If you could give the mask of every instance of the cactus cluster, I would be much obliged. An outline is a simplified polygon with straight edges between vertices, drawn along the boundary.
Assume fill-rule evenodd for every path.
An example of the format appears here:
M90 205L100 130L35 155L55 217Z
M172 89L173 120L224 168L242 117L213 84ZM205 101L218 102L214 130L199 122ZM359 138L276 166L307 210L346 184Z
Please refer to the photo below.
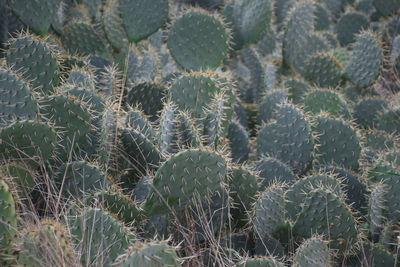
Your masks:
M128 266L151 267L196 266L297 266L399 266L400 234L400 100L400 0L0 0L0 266Z

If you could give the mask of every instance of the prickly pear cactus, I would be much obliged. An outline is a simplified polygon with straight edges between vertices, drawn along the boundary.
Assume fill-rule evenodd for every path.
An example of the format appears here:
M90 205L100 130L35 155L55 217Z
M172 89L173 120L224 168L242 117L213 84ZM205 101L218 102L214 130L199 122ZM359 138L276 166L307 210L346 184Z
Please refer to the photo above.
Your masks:
M259 132L257 138L257 153L259 157L264 156L271 156L276 158L289 165L295 173L303 173L309 169L313 158L314 142L311 132L311 128L302 111L291 104L283 104L278 106L274 116L275 116L276 122L266 124Z
M61 95L53 95L53 96L42 98L40 101L40 111L43 117L48 119L52 123L61 130L61 139L57 148L58 158L63 161L67 159L72 151L73 153L73 158L86 153L82 149L90 144L90 141L88 137L92 130L92 115L76 97L72 97Z
M251 151L249 142L249 138L248 134L246 130L239 122L233 121L232 121L230 125L229 125L227 138L228 138L231 151L231 157L233 161L238 163L242 163L248 160L250 151Z
M134 236L128 232L128 230L121 225L121 223L106 212L99 209L88 208L90 209L84 209L80 214L76 215L69 219L69 224L74 241L81 255L80 261L82 265L93 265L104 264L109 265L125 250L129 247L130 241Z
M48 43L31 35L22 35L21 35L11 41L9 49L7 50L6 59L7 65L15 71L20 73L22 77L31 83L32 88L43 94L51 94L54 90L54 86L58 85L59 81L60 67L57 54Z
M167 0L138 0L134 1L126 0L119 0L122 22L123 26L130 42L137 42L149 36L160 28L164 25L168 18L169 4Z
M382 98L366 98L359 101L354 108L353 115L356 123L361 126L365 128L374 128L378 126L380 114L384 112L389 105L388 101Z
M15 122L1 129L0 130L0 139L2 140L0 144L0 152L2 156L2 160L22 159L32 165L36 166L41 163L49 160L55 156L54 152L56 148L58 139L55 131L52 127L45 123L27 120Z
M151 241L153 242L145 243L137 242L132 246L122 255L116 260L115 265L120 267L141 266L146 266L163 267L161 266L176 267L181 266L176 252L176 248L170 246L165 242L161 242Z
M366 31L361 33L357 36L356 41L353 47L352 53L350 57L349 62L344 71L349 80L359 87L365 87L369 85L375 81L378 77L383 58L382 53L382 46L378 38L375 34L371 32Z
M258 0L249 2L242 0L235 0L226 6L224 13L229 23L232 23L233 37L236 48L240 48L248 44L254 43L260 40L264 31L268 28L271 21L273 4L270 0Z
M34 97L30 89L29 84L24 81L17 76L17 74L10 70L0 68L0 111L1 115L0 120L0 125L6 125L14 120L23 119L33 119L37 117L39 109L37 102Z
M177 105L180 110L190 112L194 118L201 118L204 114L204 108L207 104L211 102L213 98L221 89L218 85L217 81L210 76L206 75L198 74L188 74L177 78L174 82L169 89L170 96L172 101Z
M304 110L313 114L318 114L321 112L325 112L333 116L339 117L340 116L347 119L351 119L350 109L345 100L343 96L337 93L332 90L319 89L315 89L304 95L303 102Z
M313 266L317 267L330 266L331 264L331 253L328 246L327 242L322 239L318 237L312 237L312 238L305 240L300 246L297 250L294 256L294 266L298 267Z
M275 182L282 183L290 183L295 181L296 177L291 168L284 163L277 159L272 157L262 157L256 164L255 171L259 172L260 180L260 188L259 186L260 191L264 191L265 188L271 185Z
M63 30L62 41L64 48L68 51L76 54L85 56L91 54L106 54L106 47L104 38L96 32L96 29L92 25L85 22L81 22L77 22L65 26Z
M57 14L59 6L62 0L49 0L51 1L43 0L32 0L34 1L26 0L10 0L9 3L12 10L18 17L23 22L36 33L41 35L45 34L49 30L50 26Z
M293 227L293 232L300 237L309 238L314 233L329 236L330 244L330 248L335 249L341 254L346 253L358 240L357 224L355 219L349 208L342 200L339 196L328 190L318 188L320 189L315 189L306 194L304 205Z
M159 213L168 212L169 208L176 209L180 209L188 206L193 198L198 197L205 198L219 188L225 179L227 168L225 159L217 153L209 150L192 149L180 152L169 158L158 170L153 181L153 186L150 194L143 206L144 211L147 215L151 215Z
M111 183L109 181L98 167L94 165L84 161L74 161L76 162L67 163L63 165L58 169L57 174L55 180L63 194L64 198L79 198L86 195L92 191L102 189Z
M312 126L315 133L319 135L316 141L316 151L318 155L318 161L322 163L333 164L331 163L350 169L357 170L359 166L359 161L361 150L359 138L356 131L346 122L338 118L332 118L325 115L321 115L316 118L316 123Z
M313 84L320 87L326 87L333 88L337 87L340 83L341 79L343 66L340 63L333 55L325 53L318 53L308 58L305 69L305 77Z
M284 264L279 262L275 259L271 257L263 257L265 258L259 257L261 258L251 258L241 261L237 264L234 266L239 267L282 267L285 265Z
M258 185L257 176L248 170L240 167L236 167L229 171L229 185L231 190L230 194L232 198L233 204L231 211L233 219L238 221L238 223L242 223L250 218L251 210L256 200L256 195L258 192Z
M298 204L303 204L307 196L306 192L310 191L313 188L323 188L333 190L335 194L339 196L343 195L340 182L336 180L334 176L323 174L316 174L314 175L307 176L297 181L293 184L290 187L286 192L286 196L287 204L286 202L287 217L292 219L294 222L297 218L303 206Z
M40 265L51 266L71 266L79 264L79 260L73 248L71 239L67 231L63 225L54 221L49 220L45 220L35 225L26 227L23 231L22 240L20 240L18 257L17 261L19 265L32 267Z
M132 225L139 222L143 219L142 213L140 209L137 204L130 198L118 190L109 189L109 190L97 192L91 196L89 196L87 200L93 203L98 204L111 213L115 215L122 221L127 225Z
M254 206L254 214L252 220L253 227L256 235L262 238L266 236L272 236L276 232L285 224L285 209L284 188L279 185L272 185L263 192L261 192Z
M115 50L119 50L127 46L128 42L128 38L123 25L123 21L121 15L122 11L120 8L120 1L116 0L112 0L110 1L106 1L106 4L104 8L104 12L102 16L102 24L104 28L105 33L108 40Z
M396 264L398 222L400 218L399 153L400 111L397 96L400 69L399 0L39 0L0 0L0 212L0 265L9 266L224 266L392 266Z
M7 260L8 257L11 257L11 252L12 244L17 238L18 229L17 228L16 200L12 193L10 188L5 181L5 177L2 175L0 182L0 219L1 217L0 225L0 254L4 256L4 260Z
M216 69L222 62L226 56L229 49L229 34L224 24L220 18L199 10L190 10L185 13L174 22L169 33L168 40L168 47L175 61L185 69L193 71L197 71L209 69ZM214 40L211 42L207 41L209 40ZM196 50L196 53L191 52Z

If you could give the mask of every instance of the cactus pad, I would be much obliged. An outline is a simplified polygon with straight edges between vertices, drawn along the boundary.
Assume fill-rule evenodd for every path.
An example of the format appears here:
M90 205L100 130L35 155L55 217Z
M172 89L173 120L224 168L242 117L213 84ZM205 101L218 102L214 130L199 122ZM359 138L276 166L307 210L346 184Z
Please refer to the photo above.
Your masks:
M222 21L218 18L210 14L196 10L192 10L184 14L176 20L171 28L168 39L168 47L173 57L179 65L188 70L196 71L210 69L216 69L222 62L226 56L229 48L229 35ZM209 40L214 40L211 42L207 41Z
M206 150L200 150L194 149L180 152L167 160L158 170L154 179L152 192L144 204L143 208L146 213L150 215L159 213L164 211L168 211L166 205L172 208L183 208L189 204L194 197L202 196L202 198L206 197L217 190L225 179L226 171L226 160L218 154L214 152Z

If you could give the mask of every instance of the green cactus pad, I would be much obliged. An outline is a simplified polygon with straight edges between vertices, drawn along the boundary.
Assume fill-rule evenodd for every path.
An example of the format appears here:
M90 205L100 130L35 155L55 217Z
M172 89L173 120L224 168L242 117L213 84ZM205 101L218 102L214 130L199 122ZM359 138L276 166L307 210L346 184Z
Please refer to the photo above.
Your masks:
M123 161L128 164L128 168L133 170L139 177L147 175L149 171L154 170L159 166L159 164L163 157L157 147L141 133L135 130L131 129L122 129L121 132L120 138L122 145L123 157Z
M127 71L128 83L126 83L130 86L134 86L138 84L142 83L146 81L150 82L153 81L157 74L158 69L161 64L168 64L165 62L159 62L159 55L152 49L147 46L142 47L138 48L134 46L130 46L127 50L125 49L120 52L117 59L121 69L125 69Z
M393 255L387 250L378 245L368 241L364 241L357 250L357 255L351 257L349 261L352 266L395 266L396 262L395 255Z
M339 41L342 46L346 46L352 43L356 40L356 34L360 33L361 31L369 28L369 22L368 18L364 15L360 13L347 13L340 18L337 23L336 27L337 37Z
M313 237L304 241L297 250L294 256L294 266L298 267L313 266L317 267L330 266L332 261L331 258L331 254L327 242L318 237Z
M162 99L165 97L167 89L162 85L151 83L146 82L138 84L127 90L124 100L125 104L132 106L140 105L140 107L146 115L153 116L151 117L156 117L163 107Z
M12 10L19 18L23 22L31 29L38 34L44 35L49 30L50 26L54 19L57 15L58 10L61 0L9 0L8 2Z
M252 220L253 227L256 235L260 238L271 236L276 232L285 224L285 204L284 193L285 191L283 187L278 185L272 185L259 195L254 207L254 214Z
M374 167L370 169L369 173L369 177L372 182L381 182L384 186L384 205L385 207L384 212L384 216L390 221L398 221L400 218L400 195L397 193L400 187L399 178L399 171L390 164L386 162L378 162Z
M53 87L59 83L60 66L56 55L49 46L47 43L29 35L21 35L21 36L13 40L6 54L7 65L21 74L24 79L31 82L31 87L39 92L43 94L49 94L53 92Z
M349 107L341 95L332 90L314 89L304 96L303 102L304 110L312 114L318 114L323 111L333 116L346 118L347 119L351 119L351 115Z
M387 1L381 0L373 0L373 5L377 11L377 12L383 16L389 16L395 13L400 7L400 2L399 2L395 0L385 0Z
M331 18L328 9L327 11L327 6L322 3L316 3L315 8L314 14L315 16L315 30L318 31L329 30L331 22Z
M134 202L127 196L126 196L117 190L110 190L104 191L97 192L92 196L87 199L92 202L98 201L99 205L111 213L115 215L122 221L127 225L132 225L135 223L140 223L142 220L142 214L140 209L135 202Z
M282 183L290 183L294 181L296 177L290 168L285 164L277 159L270 157L262 157L256 164L255 171L259 172L260 180L260 186L259 191L264 191L267 187L271 185L275 182Z
M356 132L348 123L338 118L332 118L322 115L316 118L316 122L313 126L313 130L318 136L315 142L316 144L317 159L320 163L333 164L331 163L353 170L357 170L359 166L359 160L361 151L360 142Z
M225 179L226 171L226 163L224 158L213 151L192 149L180 152L167 160L158 170L154 179L152 191L150 195L144 204L143 209L148 215L152 215L168 211L167 205L173 209L186 207L197 194L203 198L217 190Z
M400 151L396 150L392 151L390 151L384 154L384 160L392 164L393 166L398 167L400 166ZM397 146L395 147L397 148Z
M232 23L232 26L234 41L236 48L239 48L249 44L255 43L261 39L263 34L270 25L271 20L272 16L272 11L273 7L272 1L268 0L245 1L243 0L234 0L230 11L226 12L228 22Z
M17 238L17 223L16 206L16 202L12 193L9 187L4 180L4 177L1 177L0 184L0 219L1 217L0 224L0 254L4 255L4 254L8 255L11 251L11 245Z
M120 5L118 0L112 0L107 2L104 8L104 12L102 16L102 24L108 40L114 49L119 50L123 48L128 46L128 40L127 35L123 26L123 21L121 17L121 13Z
M116 138L117 134L117 128L118 128L116 124L117 118L115 111L112 109L107 109L101 116L101 122L100 141L98 154L99 156L99 162L107 168L112 168L115 163L117 145L116 145L118 138Z
M176 249L168 245L167 242L161 242L153 241L148 243L144 243L138 242L128 249L125 254L121 255L116 261L115 266L121 267L140 266L162 267L166 266L171 267L177 267L182 266L177 257Z
M353 46L352 52L350 57L349 62L344 71L346 76L351 82L360 87L365 87L376 81L380 72L381 66L383 59L383 51L379 38L375 34L371 32L366 31L361 33L356 37L356 41Z
M175 61L185 69L195 71L210 69L216 69L222 62L227 55L229 48L229 35L222 21L218 18L210 14L196 10L192 10L187 12L177 19L172 26L168 38L168 47ZM212 43L208 41L212 39Z
M242 163L248 160L250 151L250 147L249 138L248 134L246 130L239 122L233 121L229 124L228 133L227 137L229 141L229 145L231 152L231 157L233 161L233 162Z
M284 264L279 262L273 258L271 257L265 257L263 258L250 258L242 261L235 265L235 267L282 267L286 266Z
M307 193L303 208L298 217L293 228L294 234L304 238L309 238L313 233L318 234L323 234L329 237L330 241L330 248L338 251L340 255L352 249L353 246L358 240L357 224L349 208L337 195L329 191L322 189L315 189L308 193Z
M15 74L11 71L4 69L0 69L0 125L6 125L14 120L27 119L32 119L36 118L39 108L31 92L28 84L22 80Z
M93 191L103 189L111 183L108 180L99 168L99 167L84 161L75 161L70 163L66 163L59 168L57 172L57 177L55 177L56 184L57 184L62 192L65 198L79 198Z
M266 88L265 83L266 80L264 68L262 64L262 60L260 56L255 49L250 47L247 47L240 50L240 58L242 62L240 62L238 67L244 67L239 65L242 63L249 73L240 74L244 80L242 85L238 86L241 92L241 99L247 103L258 103L260 99L264 93ZM240 69L237 70L240 71Z
M201 142L200 138L200 134L193 122L191 117L187 114L184 112L180 112L177 117L178 125L178 134L179 146L185 149L191 148L195 148L199 146Z
M354 108L354 112L353 115L356 123L361 126L365 128L373 128L377 126L379 121L379 115L383 113L388 106L389 105L388 101L382 98L366 98L359 101Z
M301 73L303 69L306 58L312 54L308 54L307 48L310 44L310 35L314 28L314 4L310 1L305 1L296 3L292 10L287 19L286 29L284 34L283 45L283 55L286 65L293 67L297 71Z
M369 200L368 211L368 216L370 227L370 231L373 239L380 235L382 229L385 222L385 218L386 202L386 193L387 189L384 184L379 184L372 186Z
M80 0L88 12L89 16L95 21L99 19L103 2L102 0Z
M341 82L342 71L342 67L338 60L332 55L325 53L318 53L314 55L309 57L306 63L305 70L305 75L306 79L310 80L311 84L322 87L336 88Z
M268 92L262 99L258 108L258 122L260 123L264 122L265 123L270 121L270 120L275 118L275 114L277 109L278 109L279 104L285 103L288 98L288 91L285 89L276 89Z
M239 225L243 225L249 218L249 215L256 200L256 195L258 191L258 186L257 177L252 173L248 170L242 167L234 167L229 173L230 178L229 181L230 195L233 201L233 206L231 209L231 213L233 218Z
M106 50L105 41L102 36L98 34L93 26L89 24L82 22L77 22L66 26L63 30L63 34L61 39L65 49L72 53L85 56L91 54L105 54Z
M394 136L393 136L381 131L368 131L364 133L364 145L368 147L370 149L374 151L387 151L391 149L395 149L397 147L396 143Z
M221 89L218 84L216 80L211 77L207 75L197 74L188 74L180 77L176 79L169 89L171 100L177 105L180 110L185 111L189 111L194 118L199 118L203 117L205 113L204 109L208 103L209 104L217 93L221 91Z
M68 233L64 226L51 220L44 220L38 224L30 227L23 230L22 240L20 240L19 249L20 250L18 256L17 261L19 265L28 267L43 266L75 266L80 263L73 249L72 242Z
M44 123L26 120L26 121L15 122L0 130L0 140L3 140L0 144L0 152L2 160L23 159L35 166L40 163L48 161L54 156L55 148L57 144L57 135L53 128Z
M400 115L400 109L387 109L379 118L378 124L377 128L391 134L393 133L398 135L399 133L400 135L400 123L399 119Z
M320 187L332 189L338 195L342 195L341 185L334 177L324 174L317 174L304 177L295 183L287 190L286 195L287 202L286 207L288 217L295 221L301 211L302 207L300 204L305 202L306 195L311 189Z
M3 164L0 168L0 173L4 173L6 176L11 178L12 182L17 188L18 193L20 193L24 196L28 196L31 191L37 186L37 174L35 170L29 166L28 166L22 162L11 162L13 163Z
M133 191L132 192L132 198L135 202L142 203L146 200L147 196L150 194L151 190L152 183L153 181L153 177L151 176L142 176L138 181Z
M273 122L265 125L259 132L257 138L257 151L258 157L263 156L271 156L280 160L290 166L295 173L303 173L309 169L313 159L314 141L311 132L311 128L302 111L291 104L283 104L277 107L275 115L276 122Z
M354 6L356 10L365 14L371 15L371 14L375 12L375 9L373 5L373 0L357 0L355 4L354 5L356 6Z
M99 209L90 209L82 210L82 214L73 217L69 219L69 225L78 250L81 254L81 261L82 265L110 265L122 252L128 248L130 241L133 237L119 222L106 212Z
M161 113L159 118L158 141L159 146L162 153L173 153L178 150L177 143L177 128L176 111L176 107L171 103L166 103Z
M287 80L283 82L284 87L288 89L289 94L288 97L293 103L297 104L301 103L304 95L309 91L310 87L307 83L301 80L297 79L290 79L292 80Z
M61 139L57 150L59 159L62 161L66 161L72 151L73 158L86 153L82 149L90 144L88 137L93 127L91 124L92 120L92 114L86 109L82 103L71 97L60 95L56 95L43 98L40 102L41 114L56 126L60 128Z
M210 146L216 148L220 145L221 139L224 135L224 131L223 127L227 120L225 114L226 109L225 106L226 100L224 94L218 94L206 108L206 113L205 118L203 121L203 127L204 127L203 131L204 141L205 145Z
M163 26L166 22L168 18L169 9L169 5L167 0L137 0L133 1L129 0L120 0L120 7L123 24L130 42L137 42L141 40L146 38Z
M155 135L153 127L146 117L146 115L139 109L131 108L127 113L125 120L126 127L134 129L138 131L144 135L150 140L152 140Z
M259 53L263 56L269 55L273 53L275 51L276 47L277 38L276 37L276 33L273 29L272 27L268 27L264 33L263 32L263 36L257 44L257 49Z
M361 176L354 172L339 167L329 166L327 167L321 167L320 170L324 170L326 172L333 174L341 183L343 187L342 190L346 195L346 199L345 200L347 204L351 206L354 210L363 213L365 212L365 208L367 205L367 188L366 184L364 180Z
M95 90L95 83L94 79L93 74L86 70L78 68L73 68L69 74L67 79L66 82L67 83L74 86L86 88L90 90Z

